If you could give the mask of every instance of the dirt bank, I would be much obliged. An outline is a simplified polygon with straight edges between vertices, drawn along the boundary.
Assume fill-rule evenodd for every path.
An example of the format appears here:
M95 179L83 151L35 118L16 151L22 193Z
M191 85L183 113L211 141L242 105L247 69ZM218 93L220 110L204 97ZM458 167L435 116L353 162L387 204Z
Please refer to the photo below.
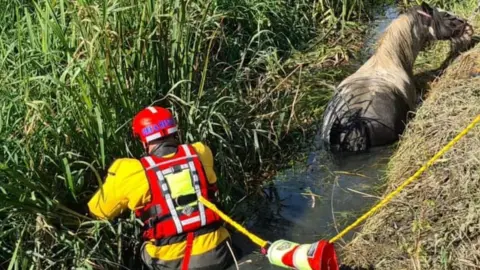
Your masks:
M376 269L477 269L480 265L480 126L476 126L471 132L464 137L435 164L415 182L409 186L384 208L367 220L358 236L341 251L345 253L342 261L349 265L364 266L372 266ZM392 157L388 168L386 192L390 192L410 176L472 121L480 112L480 46L477 45L454 62L440 79L432 85L432 90L401 139L397 151Z

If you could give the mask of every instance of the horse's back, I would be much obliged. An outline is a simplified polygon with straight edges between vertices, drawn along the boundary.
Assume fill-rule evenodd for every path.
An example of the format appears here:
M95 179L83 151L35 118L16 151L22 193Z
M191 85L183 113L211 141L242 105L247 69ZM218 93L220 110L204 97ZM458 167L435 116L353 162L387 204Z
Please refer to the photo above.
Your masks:
M344 150L351 151L358 151L355 149L365 149L369 147L389 144L395 142L403 131L405 127L406 117L410 107L401 93L398 88L389 82L379 78L363 77L342 84L342 89L338 89L334 96L329 103L325 112L322 127L323 136L325 143L332 145L337 145Z

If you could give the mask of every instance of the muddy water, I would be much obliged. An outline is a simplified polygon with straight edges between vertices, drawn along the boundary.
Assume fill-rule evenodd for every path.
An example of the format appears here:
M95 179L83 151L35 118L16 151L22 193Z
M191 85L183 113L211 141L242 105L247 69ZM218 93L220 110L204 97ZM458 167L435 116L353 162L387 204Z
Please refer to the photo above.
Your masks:
M262 205L260 210L253 213L248 228L256 234L269 241L284 239L299 243L310 243L323 239L329 239L334 236L372 206L379 199L370 195L375 192L375 188L383 183L382 179L388 160L392 153L392 146L373 149L368 153L341 157L332 157L323 152L316 153L316 160L309 171L303 163L277 175L271 185L264 190L270 199L266 205ZM375 42L391 21L399 15L395 7L387 6L374 20L371 30L366 39L365 48L361 54L361 58L356 64L361 65L374 51ZM239 239L238 243L244 254L239 261L240 269L280 269L269 264L268 259L259 253L258 249L243 237L237 235L234 239ZM349 233L342 239L347 242L353 234Z

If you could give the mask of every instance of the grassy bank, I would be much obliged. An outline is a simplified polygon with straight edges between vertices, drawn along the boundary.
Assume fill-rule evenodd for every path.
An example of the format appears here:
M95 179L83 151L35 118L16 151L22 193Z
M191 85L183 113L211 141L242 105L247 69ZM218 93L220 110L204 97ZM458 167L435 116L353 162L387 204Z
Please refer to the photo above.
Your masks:
M441 158L438 162L382 209L366 221L358 235L342 250L344 263L364 267L373 266L374 269L476 269L480 264L479 248L480 242L479 219L479 198L480 177L478 173L480 150L480 130L478 125ZM480 112L479 74L480 66L480 47L478 46L465 53L451 65L441 77L430 85L431 90L409 125L390 162L387 174L386 193L390 192L409 177L472 121ZM472 13L478 1L467 1L453 6L454 12L469 19L476 30L480 25L480 15ZM433 51L422 55L434 55L448 50L447 44L438 44ZM438 68L443 58L433 63L422 62L421 57L419 68Z
M301 144L312 118L319 115L330 92L328 85L318 83L303 91L300 87L304 79L334 82L341 72L336 68L311 76L302 76L305 65L298 65L299 61L285 61L293 52L308 49L310 39L319 36L312 63L340 59L347 54L338 41L343 36L351 35L350 30L367 6L365 1L282 1L272 0L152 1L141 2L126 0L110 1L17 0L4 2L0 11L0 139L2 147L0 154L0 268L17 269L65 269L73 266L98 269L140 265L135 253L138 247L138 225L128 214L113 223L89 220L85 203L101 183L106 170L113 160L120 157L139 156L141 149L130 137L130 119L140 109L153 103L171 108L178 117L182 139L188 142L201 140L210 145L216 157L216 167L227 208L233 204L240 194L255 192L262 179L258 174L275 167Z

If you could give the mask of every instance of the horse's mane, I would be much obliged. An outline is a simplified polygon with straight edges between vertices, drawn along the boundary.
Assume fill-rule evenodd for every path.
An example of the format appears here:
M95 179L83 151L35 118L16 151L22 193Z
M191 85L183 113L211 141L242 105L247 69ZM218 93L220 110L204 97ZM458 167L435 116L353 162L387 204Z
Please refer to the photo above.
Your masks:
M422 21L421 15L418 11L419 7L415 7L402 14L389 25L383 34L379 38L376 48L375 57L381 59L388 59L393 60L392 57L397 56L398 65L400 65L406 69L411 68L419 51L421 50L424 45L425 40L413 37L415 33L414 29L421 25Z

